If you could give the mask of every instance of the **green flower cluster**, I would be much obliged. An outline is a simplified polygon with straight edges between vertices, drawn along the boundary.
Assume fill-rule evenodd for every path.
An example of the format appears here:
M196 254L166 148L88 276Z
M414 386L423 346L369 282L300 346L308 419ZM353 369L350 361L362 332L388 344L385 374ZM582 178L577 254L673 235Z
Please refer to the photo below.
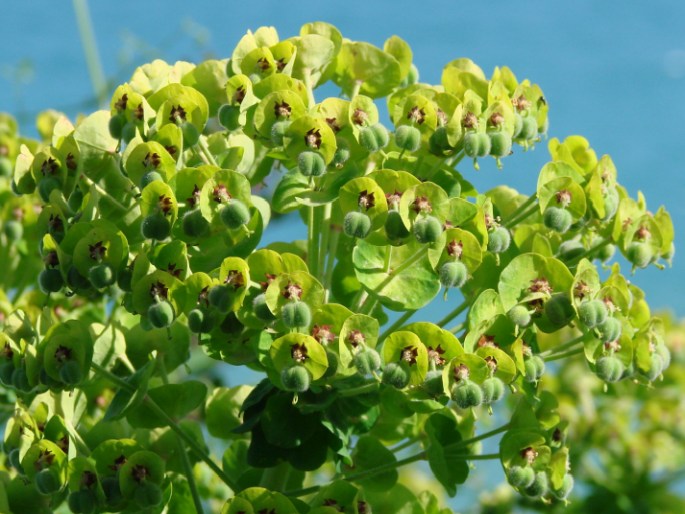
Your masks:
M0 482L0 511L49 512L65 500L74 513L202 510L201 496L226 513L395 512L408 502L428 513L440 512L436 495L415 492L398 483L397 467L425 458L449 496L468 478L468 460L499 458L512 485L527 496L564 501L573 484L555 396L543 389L546 362L582 353L592 371L609 384L628 377L651 384L671 363L660 320L652 317L642 292L610 262L617 247L636 269L671 260L674 228L665 209L650 213L642 196L632 200L618 182L611 158L599 158L581 136L549 141L551 160L540 172L536 192L527 197L504 185L482 194L456 170L462 159L494 158L500 168L514 148L529 149L547 133L547 103L539 86L517 79L508 68L496 68L490 78L468 58L448 62L439 85L420 83L409 46L395 35L381 48L343 38L335 27L318 21L303 26L299 35L282 41L272 27L246 33L229 58L197 64L155 61L139 68L113 93L109 107L73 122L56 112L38 118L42 141L22 140L11 117L0 117L1 266L9 272L0 281L0 378L15 406L4 440L5 471ZM257 387L216 388L209 396L206 381L186 379L183 364L193 369L199 353L234 366L245 366L264 376ZM305 219L308 240L260 245L272 218L296 211ZM442 321L408 321L441 292L464 297ZM476 412L499 408L509 423L491 433L476 436ZM221 468L208 453L198 415L211 435L228 441ZM482 455L476 442L503 431L499 455ZM423 447L416 455L400 460L387 446L396 442ZM341 88L341 96L315 100L315 89L330 81ZM335 481L309 486L327 462L336 466ZM387 101L390 123L381 122L376 99ZM192 467L201 461L213 472L199 477ZM383 332L390 311L404 313ZM465 318L449 330L444 327L464 312ZM603 280L595 262L611 268ZM265 184L271 197L259 196Z

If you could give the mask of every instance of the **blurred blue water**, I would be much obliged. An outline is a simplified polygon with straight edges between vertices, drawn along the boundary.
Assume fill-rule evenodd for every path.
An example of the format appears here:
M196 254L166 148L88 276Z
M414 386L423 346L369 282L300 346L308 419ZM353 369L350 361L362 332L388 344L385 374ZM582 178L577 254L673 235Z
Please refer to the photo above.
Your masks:
M664 203L673 216L678 244L683 244L685 209L685 184L683 167L685 103L681 100L685 89L685 3L665 0L648 2L530 0L525 2L438 0L420 2L349 0L343 3L305 0L290 3L266 0L210 2L120 0L116 2L92 1L90 7L105 73L123 83L137 65L153 58L196 61L208 56L227 57L246 29L274 24L282 37L294 36L305 21L326 20L338 26L347 38L380 44L393 33L409 41L423 81L438 83L443 64L462 55L475 60L489 74L495 65L508 65L520 79L527 77L540 84L550 105L550 136L562 138L572 134L584 134L599 154L610 153L619 171L619 179L633 196L642 189L653 212ZM93 96L71 3L52 0L34 0L6 5L3 14L3 42L0 46L0 110L19 114L24 132L33 133L32 116L44 108L57 108L72 116L96 108L84 101ZM467 165L461 171L480 191L504 182L528 194L533 191L538 171L549 158L543 143L535 151L507 158L504 172L498 172L492 164L484 165L478 174ZM650 304L685 316L685 306L681 301L685 288L685 267L677 255L673 268L662 271L651 268L634 276L635 283L646 290ZM280 229L276 239L291 239L293 235ZM438 319L447 308L437 306L434 319Z

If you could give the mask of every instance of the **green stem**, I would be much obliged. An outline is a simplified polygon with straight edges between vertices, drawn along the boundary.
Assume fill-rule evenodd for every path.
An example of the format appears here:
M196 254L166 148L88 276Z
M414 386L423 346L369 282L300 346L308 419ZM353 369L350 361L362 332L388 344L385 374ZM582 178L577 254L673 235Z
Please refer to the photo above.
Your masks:
M326 261L329 251L329 245L331 226L332 203L328 203L322 207L323 213L320 221L321 243L319 250L318 270L322 275L321 279L324 279Z
M226 485L233 490L238 490L237 484L229 477L225 473L198 444L195 440L190 437L178 424L175 420L164 411L153 399L146 395L143 401L148 407L151 412L164 420L171 430L175 432L201 460L203 460ZM121 378L95 363L90 363L93 369L111 382L122 388L131 392L136 392L136 388Z
M107 104L107 85L97 46L96 40L88 7L87 0L73 0L73 6L88 70L93 88L99 105L104 106Z
M507 424L469 439L464 440L453 443L444 447L445 450L450 449L454 449L468 446L482 440L487 439L494 436L498 434L506 431L510 428L510 424L508 422Z
M405 441L390 449L394 453L395 453L417 444L418 440L417 438L410 438Z
M305 68L301 71L303 71L303 80L307 91L309 103L309 108L312 108L316 103L311 82L311 71L309 68Z
M378 388L378 382L374 382L376 381L352 388L340 390L337 391L337 397L350 397L375 392Z
M335 262L338 244L340 237L340 228L337 226L330 226L329 231L329 249L327 257L328 259L326 263L324 282L324 286L327 290L330 289L332 282L332 277L335 265Z
M350 100L354 99L359 93L360 89L362 85L362 81L358 80L354 83L353 89L350 95Z
M573 356L581 353L584 351L584 347L581 347L574 349L568 351L564 353L557 353L544 359L548 362L551 361L558 360Z
M386 329L382 333L379 338L379 343L383 342L388 336L406 323L418 310L409 310L404 313L391 325Z
M260 486L265 488L271 491L282 492L287 483L290 474L291 466L286 462L282 462L274 467L264 469L260 482Z
M201 135L198 140L197 144L201 152L204 156L208 163L215 166L219 166L218 165L207 145L206 141L205 141Z
M420 249L407 259L399 266L390 272L388 277L381 282L375 289L374 287L373 293L377 295L393 280L395 276L413 265L420 260L425 256L427 251L427 247L422 246Z
M128 212L130 209L130 207L126 207L117 200L109 193L96 183L87 176L82 174L81 178L89 187L93 187L100 195L105 197L115 205L119 210Z
M588 257L609 244L611 244L611 239L603 239L600 243L586 250L569 261L568 265L569 267L574 265L582 259Z
M448 323L460 314L469 307L469 303L466 299L464 301L444 317L440 321L436 323L437 326L442 327Z
M512 227L529 216L533 213L538 209L538 205L533 205L537 198L537 194L533 194L516 209L509 217L508 221L502 225L506 228L510 228Z
M197 514L203 514L204 512L201 500L193 472L192 466L189 459L186 449L181 438L178 436L176 438L182 464L191 494L195 508Z
M466 323L465 321L463 322L458 324L450 328L449 331L450 332L453 334L455 334L459 331L463 329Z
M318 240L320 232L318 229L319 221L320 217L316 207L312 206L308 206L308 253L307 258L310 274L318 279L319 247L319 240Z
M541 357L546 358L549 356L559 353L572 347L578 343L583 342L585 339L587 334L583 334L562 344L550 349L540 354Z

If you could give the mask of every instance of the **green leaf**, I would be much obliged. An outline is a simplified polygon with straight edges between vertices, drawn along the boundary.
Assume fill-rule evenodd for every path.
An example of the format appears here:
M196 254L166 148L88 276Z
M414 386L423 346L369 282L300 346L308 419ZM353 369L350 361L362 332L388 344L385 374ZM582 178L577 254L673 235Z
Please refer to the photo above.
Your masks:
M128 384L134 388L133 390L122 388L118 390L109 405L103 417L104 421L109 421L119 419L125 415L132 409L136 407L142 403L148 388L148 382L154 370L153 362L149 361L143 366L138 368L134 374L124 379Z
M357 82L361 83L360 93L373 98L385 96L393 89L399 85L402 79L401 67L398 61L391 55L368 43L362 42L354 42L345 40L336 59L336 66L333 78L334 82L341 87L344 92L349 98Z
M371 436L360 436L353 453L354 467L354 472L356 473L395 463L396 459L393 453L388 449L377 439ZM396 469L391 468L386 471L375 474L365 479L353 480L368 491L383 491L389 489L394 486L398 479L398 473Z
M167 384L147 390L147 395L154 401L170 416L176 420L185 416L204 402L208 390L204 383L196 381L187 381L177 384ZM155 428L165 426L168 422L154 414L143 404L127 412L127 418L131 425L138 428Z
M462 440L454 414L450 411L442 411L431 414L426 421L424 429L428 438L428 444L426 451L428 462L436 478L443 486L450 497L454 497L457 492L457 484L464 483L469 473L469 467L466 460L458 457L467 451L463 448L448 448Z

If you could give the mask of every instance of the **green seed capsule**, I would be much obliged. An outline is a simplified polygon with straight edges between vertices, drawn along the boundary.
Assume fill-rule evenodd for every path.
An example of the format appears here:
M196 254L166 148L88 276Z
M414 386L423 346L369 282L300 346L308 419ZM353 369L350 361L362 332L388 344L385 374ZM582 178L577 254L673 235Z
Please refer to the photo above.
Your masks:
M371 126L361 128L359 135L359 143L370 152L375 152L387 146L389 139L389 134L386 128L382 124L378 123Z
M611 317L607 317L607 319L599 325L598 324L597 328L600 334L600 338L603 343L608 343L617 340L621 335L622 329L620 321L618 319Z
M173 309L170 303L166 301L162 301L151 304L148 309L147 316L153 327L158 328L165 328L170 326L174 319L174 314Z
M574 239L572 240L565 241L559 245L558 251L558 255L559 259L565 262L571 262L575 260L586 251L585 246L579 241Z
M486 133L471 132L467 132L464 137L464 151L465 155L474 158L487 156L490 152L491 148L491 141L489 137Z
M201 211L198 209L189 211L184 214L182 220L182 229L185 235L193 239L196 239L204 237L208 235L210 230L210 224L202 215Z
M523 119L521 115L517 112L514 115L514 132L512 135L513 138L518 138L521 131L523 127Z
M9 242L18 242L23 236L23 226L19 221L15 220L9 220L4 223L4 232Z
M346 143L342 139L338 139L336 151L332 160L331 165L338 169L342 168L349 159L351 154L350 150Z
M536 119L532 116L526 116L522 118L522 124L521 129L517 137L524 140L532 140L538 136L538 125Z
M397 128L395 134L395 142L400 149L411 152L417 151L421 145L421 134L418 128L408 125L402 125Z
M61 189L61 183L57 178L53 177L46 177L41 179L38 183L38 189L41 199L46 203L50 203L50 194L53 190L57 190Z
M19 448L14 448L8 452L8 460L9 464L21 474L26 474L21 463L21 453Z
M124 126L126 123L126 116L122 113L114 115L110 118L108 126L110 134L113 138L118 140L122 138L122 134Z
M491 148L489 153L491 156L499 158L508 156L511 152L512 148L512 138L508 133L501 131L489 132L490 144Z
M524 489L530 487L535 480L535 472L533 468L528 466L520 466L514 465L509 468L507 472L507 478L510 484L514 487Z
M483 401L483 392L479 385L469 380L464 380L453 386L451 392L451 397L458 407L462 409L466 409L479 406Z
M211 288L208 293L208 300L211 306L215 307L219 311L226 314L230 309L232 301L232 295L228 286L224 285L218 285Z
M83 377L83 372L82 374L81 368L78 362L74 360L69 360L64 363L59 370L59 374L61 381L70 386L74 386L80 383Z
M64 281L60 272L59 269L53 268L45 269L40 272L38 278L39 288L46 294L55 293L60 291L64 285Z
M550 229L562 234L568 231L574 221L571 214L567 209L551 206L544 211L543 220L545 226Z
M581 303L578 309L579 320L589 328L593 328L603 323L607 319L608 313L606 306L602 300L592 300Z
M281 310L281 315L283 322L286 327L295 329L308 327L311 322L311 311L309 307L306 303L298 301L286 303Z
M235 199L231 199L230 202L221 209L220 214L221 219L225 226L231 229L236 229L248 223L250 219L250 213L248 208L242 201Z
M488 251L495 253L503 253L509 248L511 241L511 237L509 232L506 228L499 226L488 232Z
M409 373L401 364L392 362L387 364L383 369L382 379L382 383L390 385L398 389L404 389L409 383L410 378Z
M300 393L307 391L311 382L311 373L303 366L298 364L282 370L281 375L281 381L285 390Z
M622 361L613 355L608 355L599 358L595 364L595 370L598 377L606 382L613 383L620 380L625 370L625 367Z
M544 373L545 369L545 365L544 361L540 356L534 355L524 361L525 373L525 380L529 382L537 382L541 377Z
M652 248L646 243L637 241L633 241L628 246L626 250L626 258L636 267L641 268L645 268L653 261L654 255Z
M291 123L289 120L283 120L277 121L272 125L270 132L270 138L273 145L278 147L284 145L284 139L288 129Z
M423 387L430 395L437 396L445 394L442 374L441 370L436 369L428 371L424 380Z
M468 271L465 265L460 261L449 261L442 265L439 272L439 278L442 285L448 288L454 287L461 288L466 282L468 275Z
M198 143L200 135L200 131L198 129L195 125L191 123L186 121L181 124L181 128L183 139L183 148L187 149L192 147Z
M662 373L666 367L663 359L660 354L655 352L650 355L650 368L646 371L641 371L642 374L651 382L655 381Z
M297 162L298 168L301 174L307 177L317 177L323 175L326 171L326 165L324 159L318 152L312 151L303 151L298 156Z
M127 267L119 270L117 274L117 284L119 288L123 291L128 292L132 292L132 281L133 273L131 269Z
M141 225L141 234L147 239L151 239L160 241L165 239L169 236L171 229L170 221L161 213L154 213L145 217Z
M230 131L238 130L241 126L240 119L240 110L239 106L234 106L225 104L220 107L218 111L218 115L219 123L225 128Z
M555 498L560 500L564 500L568 497L572 490L574 486L574 481L573 476L567 473L564 477L562 485L559 489L551 491Z
M505 392L505 388L504 384L501 379L495 377L491 377L482 382L481 388L483 393L483 404L490 404L499 401L503 397Z
M148 509L156 506L160 504L162 500L162 491L159 485L149 481L145 481L136 488L134 494L134 499L137 505L142 509Z
M426 215L428 216L419 217L415 220L412 229L413 233L419 243L433 243L438 240L443 231L442 223L435 217L431 215Z
M128 144L132 140L135 138L138 132L138 128L134 122L128 122L123 125L121 135L121 139L124 143Z
M529 326L531 319L531 314L528 309L523 305L516 305L509 310L507 314L508 318L516 325L522 328Z
M54 472L49 469L41 469L34 477L34 482L39 493L45 496L49 496L57 492L61 487L60 481Z
M195 333L208 333L215 327L215 320L211 313L201 308L195 308L188 313L188 326L191 331Z
M549 484L547 474L543 471L539 471L535 474L535 478L532 484L526 488L522 491L528 496L537 498L543 496L548 492Z
M90 268L88 275L90 282L96 289L102 289L111 285L114 283L115 279L114 273L112 268L109 264L103 263L98 265L97 265Z
M76 213L81 209L84 197L83 193L79 187L76 187L69 196L67 203L72 212Z
M343 223L343 229L345 234L351 237L354 237L362 239L368 236L371 229L371 219L365 213L354 211L350 211L345 216Z
M17 390L27 392L33 389L29 382L28 375L25 369L23 367L14 369L12 376L11 382L13 387Z
M365 376L370 375L381 368L381 358L377 351L373 349L365 347L355 355L353 359L354 365L360 375Z
M446 127L438 127L431 135L429 139L429 148L430 152L436 155L441 155L452 148L449 143L447 131Z
M604 202L605 214L602 220L604 221L612 219L615 215L617 211L620 202L620 198L618 192L615 188L611 188L603 197Z
M122 502L123 498L120 487L119 480L117 476L102 477L101 483L105 498L106 505L110 507L116 507Z
M140 182L140 188L141 190L151 183L155 181L164 181L163 177L159 172L155 171L148 171L141 177Z
M253 312L257 318L263 321L268 323L277 318L272 312L268 306L266 299L266 296L263 292L254 298L253 303Z
M597 254L597 257L604 263L610 260L613 256L616 250L616 246L612 244L607 244L600 249Z
M399 212L395 210L388 211L384 227L387 235L390 240L395 241L407 237L410 233L406 227Z
M565 293L554 293L545 303L545 313L550 322L551 322L558 327L566 326L575 316L575 312L569 296Z
M68 498L68 505L71 511L76 514L91 514L96 511L98 504L97 498L92 490L82 489L71 493Z

